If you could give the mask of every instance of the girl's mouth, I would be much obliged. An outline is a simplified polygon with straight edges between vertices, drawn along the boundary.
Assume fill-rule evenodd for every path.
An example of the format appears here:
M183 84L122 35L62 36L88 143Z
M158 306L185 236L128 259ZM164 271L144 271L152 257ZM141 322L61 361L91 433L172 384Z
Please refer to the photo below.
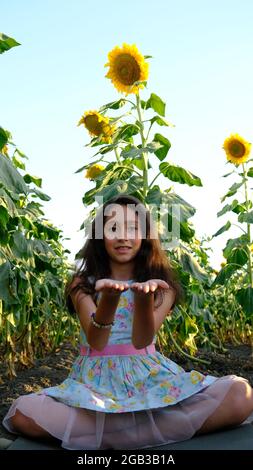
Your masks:
M118 253L128 253L128 251L132 248L125 246L119 246L121 247L117 247L116 250Z

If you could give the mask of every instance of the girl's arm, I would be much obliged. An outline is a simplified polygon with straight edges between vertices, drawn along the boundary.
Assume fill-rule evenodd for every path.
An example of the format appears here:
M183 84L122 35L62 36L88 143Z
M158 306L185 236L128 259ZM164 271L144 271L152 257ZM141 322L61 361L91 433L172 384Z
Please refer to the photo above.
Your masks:
M96 282L96 290L102 293L98 306L96 306L91 296L82 292L81 289L71 296L72 301L79 318L83 330L86 336L86 338L91 348L98 350L102 350L107 344L111 330L111 328L99 328L93 325L91 318L91 313L95 313L95 319L97 323L106 324L112 323L114 320L115 311L116 311L121 293L126 289L126 283L122 283L106 279L102 279ZM72 286L76 285L74 280Z
M175 292L165 281L159 280L152 280L142 283L134 283L131 287L134 291L134 313L132 335L132 343L138 350L145 347L152 343L153 338L161 326L166 316L171 312L171 308L175 300ZM158 287L164 290L163 302L154 312L154 292Z

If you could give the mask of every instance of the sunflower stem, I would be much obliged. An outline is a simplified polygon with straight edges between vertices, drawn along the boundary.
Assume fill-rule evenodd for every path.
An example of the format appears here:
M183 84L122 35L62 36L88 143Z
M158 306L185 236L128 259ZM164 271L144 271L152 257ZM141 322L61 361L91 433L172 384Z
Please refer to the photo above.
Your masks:
M118 163L122 163L120 161L119 153L118 155L118 149L116 148L114 148L115 155Z
M154 183L154 182L158 177L158 176L162 174L161 170L155 177L152 181L149 186L151 188Z
M250 225L247 221L247 228L248 242L247 246L248 256L248 266L249 282L251 287L253 287L253 281L252 266L251 251L250 247L251 241L251 236ZM247 172L244 163L242 165L243 169L244 187L245 192L246 210L247 214L249 211L249 206L248 191L247 180L248 182L247 176Z
M248 233L240 226L238 224L232 223L231 225L238 227L238 228L246 234Z
M143 161L143 196L145 200L146 196L148 188L148 158L147 153L143 151L142 153ZM137 93L136 96L137 109L138 117L140 124L140 133L141 137L142 147L145 148L146 144L146 140L144 134L144 126L143 122L142 117L141 103L139 93Z
M133 168L127 167L129 166L121 165L121 163L118 167L118 168L127 169L127 170L131 169L131 171L135 173L139 176L141 177L142 176L141 173L140 173L136 170Z

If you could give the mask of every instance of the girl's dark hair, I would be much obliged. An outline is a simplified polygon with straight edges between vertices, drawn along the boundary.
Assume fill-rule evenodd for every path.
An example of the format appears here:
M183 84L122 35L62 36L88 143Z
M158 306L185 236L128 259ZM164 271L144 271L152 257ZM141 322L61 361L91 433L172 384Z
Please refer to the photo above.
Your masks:
M95 284L98 279L107 278L111 276L109 257L105 248L104 239L95 238L95 227L104 227L106 220L104 213L107 206L111 204L117 204L125 206L131 203L131 208L138 206L138 212L146 223L146 237L143 238L140 249L135 258L135 263L133 275L133 279L137 282L143 282L153 278L165 280L174 290L176 295L174 305L180 302L183 298L183 291L175 271L172 268L166 254L162 249L159 238L151 238L151 224L152 222L150 213L141 201L134 197L126 194L122 194L114 197L107 201L98 212L92 223L90 235L85 244L78 254L78 259L82 259L81 264L67 284L65 290L65 297L67 307L71 314L75 312L73 304L70 295L80 289L84 293L91 295L96 304L97 294L95 290ZM155 306L158 307L162 302L157 305L158 298L161 299L162 289L158 289L155 293ZM75 279L76 281L74 287L72 284Z

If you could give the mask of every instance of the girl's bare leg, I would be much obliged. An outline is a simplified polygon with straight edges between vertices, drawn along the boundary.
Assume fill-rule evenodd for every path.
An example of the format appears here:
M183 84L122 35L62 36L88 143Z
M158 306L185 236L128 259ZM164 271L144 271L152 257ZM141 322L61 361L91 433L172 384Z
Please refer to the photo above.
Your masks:
M232 384L229 391L220 405L211 416L207 418L202 427L198 430L196 434L202 434L214 431L218 429L238 425L242 423L253 411L253 390L249 384L245 380L241 379Z
M56 439L54 437L42 428L37 424L35 422L33 419L28 417L23 414L18 410L17 409L15 415L11 418L11 422L16 431L29 437L36 438Z

